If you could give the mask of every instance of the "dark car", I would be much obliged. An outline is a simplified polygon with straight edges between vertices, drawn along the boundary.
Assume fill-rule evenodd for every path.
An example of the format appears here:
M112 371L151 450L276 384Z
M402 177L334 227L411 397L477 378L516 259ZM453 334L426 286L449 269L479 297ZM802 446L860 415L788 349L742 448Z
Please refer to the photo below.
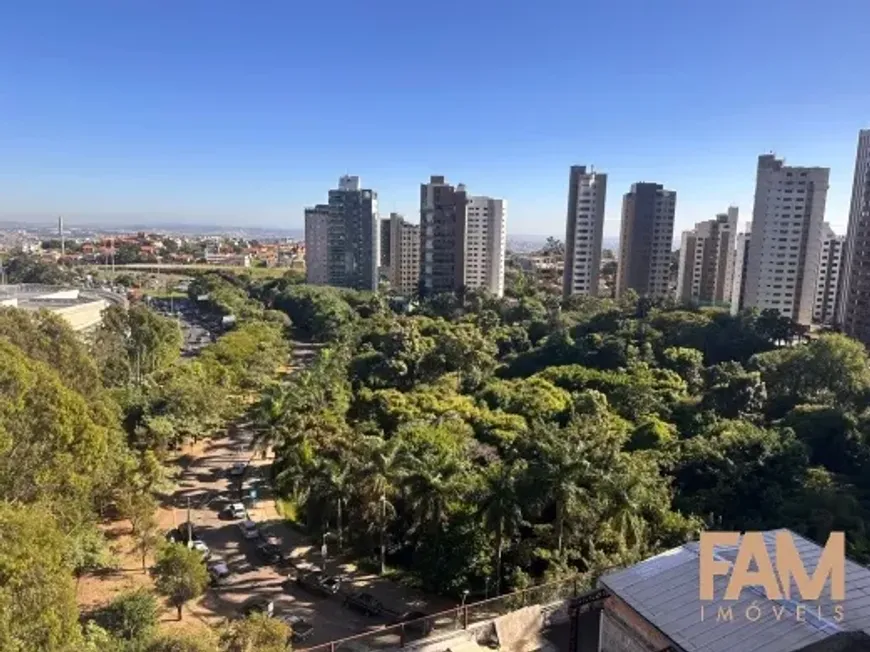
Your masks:
M290 641L297 644L303 642L312 636L314 632L314 628L312 624L300 617L295 615L285 615L278 618L290 627L292 631Z
M422 636L428 635L432 630L434 625L432 619L426 617L429 615L420 611L412 611L401 614L390 624L395 625L404 625L405 632L412 632L417 633Z
M282 550L272 543L264 543L257 546L256 550L259 557L267 564L276 565L284 563L286 558Z
M374 616L381 615L384 611L384 607L382 603L370 594L363 592L359 592L348 595L344 601L344 606L351 608L363 613L368 616Z
M221 586L227 582L231 574L228 565L222 560L216 560L207 564L207 569L209 573L211 584L214 586Z
M317 594L329 596L334 595L339 591L341 582L339 578L326 575L320 572L305 572L297 574L296 583L303 588Z
M274 615L274 603L270 600L266 598L252 598L244 603L241 608L241 612L245 617L256 613L261 613L270 617Z

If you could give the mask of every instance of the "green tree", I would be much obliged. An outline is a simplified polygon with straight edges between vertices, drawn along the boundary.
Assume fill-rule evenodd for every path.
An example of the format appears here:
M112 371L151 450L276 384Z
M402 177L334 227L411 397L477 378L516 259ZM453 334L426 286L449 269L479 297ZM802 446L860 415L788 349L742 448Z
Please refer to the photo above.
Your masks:
M521 505L523 501L518 490L520 475L526 472L526 463L520 461L512 463L499 462L488 467L483 474L483 493L478 503L478 514L483 520L484 525L494 538L495 544L495 590L499 594L502 584L502 558L506 545L516 535L524 521Z
M211 635L207 633L199 632L195 634L179 632L160 636L149 643L146 648L146 652L219 652L216 643Z
M262 614L254 614L231 623L221 635L221 652L287 652L291 632L290 627L280 620L274 619Z
M81 641L73 580L65 540L49 510L42 505L26 506L0 502L0 530L2 537L0 548L0 649L15 652L34 650L53 652L74 652Z
M102 627L116 637L128 641L137 641L142 642L150 638L157 625L159 607L155 598L147 589L140 589L122 594L115 598L98 612L96 619Z
M196 551L179 544L167 544L160 552L153 570L156 579L155 585L159 593L167 597L172 605L176 607L179 621L181 620L183 606L189 601L201 595L208 586L209 576L200 554Z

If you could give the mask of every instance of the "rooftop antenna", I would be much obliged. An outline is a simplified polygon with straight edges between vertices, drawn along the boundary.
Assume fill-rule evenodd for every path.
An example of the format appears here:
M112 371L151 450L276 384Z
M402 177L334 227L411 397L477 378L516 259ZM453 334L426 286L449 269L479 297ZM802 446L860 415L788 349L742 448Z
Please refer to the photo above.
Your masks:
M62 216L58 216L58 228L59 236L61 244L61 251L62 257L65 256L65 244L63 224L63 220Z

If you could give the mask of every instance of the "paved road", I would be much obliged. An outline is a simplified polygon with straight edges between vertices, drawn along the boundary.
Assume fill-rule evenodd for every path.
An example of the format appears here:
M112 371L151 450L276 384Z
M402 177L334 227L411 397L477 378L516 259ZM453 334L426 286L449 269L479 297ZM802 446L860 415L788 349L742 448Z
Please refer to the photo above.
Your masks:
M213 318L210 322L207 317L201 314L193 303L187 299L152 299L151 306L165 316L176 318L181 326L183 337L182 354L186 356L195 356L199 350L212 342L212 335L220 327Z
M263 564L256 554L257 541L244 540L238 526L239 521L221 520L218 513L229 502L238 502L242 488L247 493L253 479L265 476L270 461L251 451L251 435L238 428L232 428L231 433L220 439L209 441L199 456L184 460L178 479L178 489L172 498L177 524L186 521L186 506L190 503L190 515L200 537L209 547L213 557L219 557L227 562L232 574L228 583L218 589L209 590L202 604L215 613L228 617L236 615L241 604L252 597L269 597L274 601L276 613L298 615L314 625L314 635L298 647L308 647L378 628L385 624L342 607L341 599L315 596L294 585L288 591L281 586L286 573ZM272 501L267 499L252 506L250 517L263 525L263 532L276 538L296 562L320 561L319 553L303 536L277 519ZM419 609L430 612L444 608L443 604L428 603L395 583L355 573L353 567L336 568L337 562L328 564L329 572L348 573L353 584L372 593L388 606L398 610ZM245 479L230 479L229 471L233 463L249 462ZM299 364L313 352L298 344L293 352Z

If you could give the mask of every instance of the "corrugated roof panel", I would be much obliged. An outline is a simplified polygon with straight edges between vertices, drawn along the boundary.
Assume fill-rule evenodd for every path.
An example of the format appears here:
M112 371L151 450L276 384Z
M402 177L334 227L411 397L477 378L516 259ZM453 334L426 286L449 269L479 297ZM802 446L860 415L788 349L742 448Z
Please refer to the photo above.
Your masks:
M802 621L798 621L798 601L768 601L761 587L746 588L738 601L701 602L699 595L699 561L698 544L693 542L646 560L632 567L603 576L600 582L687 652L731 652L735 650L756 650L760 652L794 652L807 645L846 630L863 630L870 633L870 571L850 560L846 562L846 600L842 605L845 616L842 623L834 621L834 605L826 586L819 601L803 603L801 613ZM793 533L795 546L808 572L813 572L823 548ZM765 543L774 565L776 530L764 533ZM728 578L718 576L714 579L715 595L724 596ZM747 609L753 605L761 607L761 615L754 621L747 618ZM717 618L719 606L730 610L733 620ZM796 588L792 582L792 597L796 597ZM704 620L700 619L702 603L704 607Z

